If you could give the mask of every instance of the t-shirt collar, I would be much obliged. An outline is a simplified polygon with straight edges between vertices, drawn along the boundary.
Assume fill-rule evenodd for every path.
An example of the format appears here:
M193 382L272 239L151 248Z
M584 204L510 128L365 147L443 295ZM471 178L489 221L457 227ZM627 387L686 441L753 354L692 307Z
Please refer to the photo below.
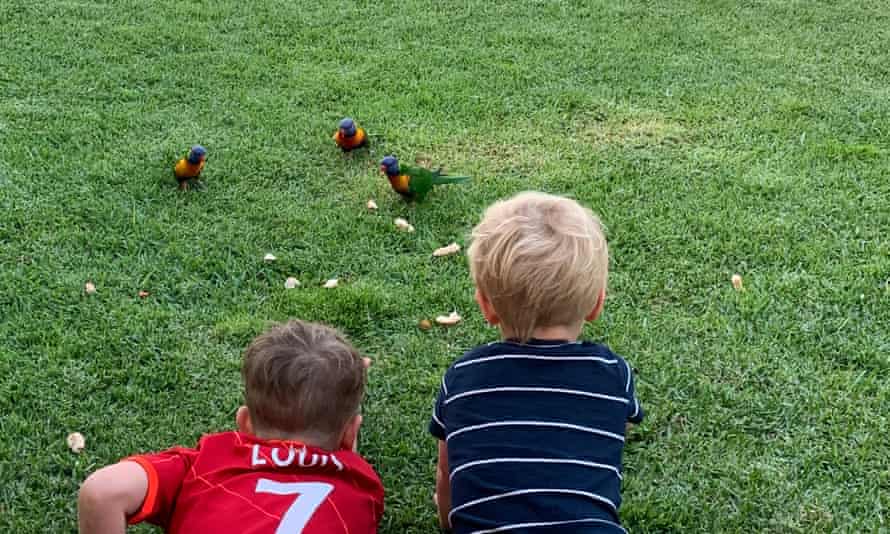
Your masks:
M557 346L569 344L576 344L581 342L579 341L571 341L564 339L544 339L532 338L523 343L516 339L505 339L504 342L516 345L537 346Z

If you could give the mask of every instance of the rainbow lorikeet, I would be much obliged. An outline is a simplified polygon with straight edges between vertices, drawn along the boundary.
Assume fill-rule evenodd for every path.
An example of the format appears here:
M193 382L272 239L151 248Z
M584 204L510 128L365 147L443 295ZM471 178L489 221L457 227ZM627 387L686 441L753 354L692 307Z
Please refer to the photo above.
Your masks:
M187 190L190 181L198 179L204 167L206 159L207 153L206 149L199 145L194 145L190 150L186 157L179 160L174 167L174 174L179 184L179 190Z
M349 152L355 149L367 146L367 137L365 132L362 128L357 126L353 119L349 118L345 118L340 121L338 129L333 135L333 139L343 152Z
M442 173L441 169L431 170L421 167L414 167L400 164L395 156L390 155L383 158L380 164L381 171L387 178L393 190L409 200L423 201L427 194L437 185L458 183L470 180L465 176L450 176Z

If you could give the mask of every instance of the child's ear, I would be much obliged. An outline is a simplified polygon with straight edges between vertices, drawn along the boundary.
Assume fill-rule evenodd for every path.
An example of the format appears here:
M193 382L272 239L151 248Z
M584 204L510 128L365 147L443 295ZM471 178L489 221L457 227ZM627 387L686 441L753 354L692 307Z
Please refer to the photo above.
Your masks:
M239 408L236 413L236 426L239 432L246 434L254 435L253 428L248 408L242 405Z
M605 294L605 288L600 293L595 306L593 310L585 317L585 321L593 321L597 319L600 315L602 311L604 306Z
M339 449L356 451L359 432L363 419L362 415L359 414L352 417L347 423L340 438Z
M496 325L500 323L500 319L497 314L488 298L477 288L475 292L475 299L486 321L492 325Z

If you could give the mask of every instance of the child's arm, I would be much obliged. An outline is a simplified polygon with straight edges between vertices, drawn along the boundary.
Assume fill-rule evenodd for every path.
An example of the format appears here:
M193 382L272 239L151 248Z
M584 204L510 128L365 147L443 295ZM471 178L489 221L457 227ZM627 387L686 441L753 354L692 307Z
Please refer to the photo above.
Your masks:
M149 481L145 470L137 463L130 461L124 461L102 468L88 477L79 490L78 506L79 530L81 534L97 533L108 534L123 534L126 530L127 518L139 511L147 494Z
M645 414L643 409L636 395L635 386L635 379L634 375L635 371L631 367L626 360L624 362L627 374L626 383L626 390L628 401L629 401L627 423L638 424L643 421ZM629 430L628 426L625 431Z
M435 497L438 513L440 527L444 529L451 529L448 517L451 509L451 493L447 450L447 446L445 440L439 440L438 445L438 457L436 477L436 493Z

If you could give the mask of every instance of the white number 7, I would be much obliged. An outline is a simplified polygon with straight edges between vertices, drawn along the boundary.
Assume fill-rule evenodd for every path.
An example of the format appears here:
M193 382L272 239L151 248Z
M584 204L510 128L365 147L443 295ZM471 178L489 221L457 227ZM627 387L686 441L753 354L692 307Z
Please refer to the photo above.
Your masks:
M259 479L256 488L256 493L268 493L278 495L288 495L299 494L283 516L275 534L300 534L313 514L333 489L333 485L319 482L313 483L284 483L266 479Z

